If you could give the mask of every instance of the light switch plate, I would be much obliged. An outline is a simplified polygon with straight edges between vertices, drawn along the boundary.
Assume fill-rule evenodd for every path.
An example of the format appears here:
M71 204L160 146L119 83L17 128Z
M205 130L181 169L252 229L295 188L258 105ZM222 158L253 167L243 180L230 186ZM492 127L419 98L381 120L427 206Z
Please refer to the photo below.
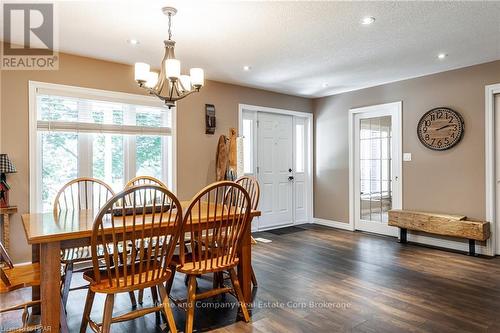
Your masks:
M412 159L412 154L410 153L403 153L403 161L411 161Z

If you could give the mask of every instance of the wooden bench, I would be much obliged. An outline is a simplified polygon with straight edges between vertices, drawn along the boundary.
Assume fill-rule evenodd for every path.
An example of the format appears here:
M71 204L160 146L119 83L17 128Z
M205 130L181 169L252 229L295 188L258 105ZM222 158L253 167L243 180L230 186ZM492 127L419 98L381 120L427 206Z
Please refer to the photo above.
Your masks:
M470 220L465 216L457 215L439 214L423 212L403 210L390 210L388 225L400 228L400 243L407 243L407 230L419 231L434 234L461 238L469 240L469 255L475 255L475 241L484 241L490 238L490 222Z

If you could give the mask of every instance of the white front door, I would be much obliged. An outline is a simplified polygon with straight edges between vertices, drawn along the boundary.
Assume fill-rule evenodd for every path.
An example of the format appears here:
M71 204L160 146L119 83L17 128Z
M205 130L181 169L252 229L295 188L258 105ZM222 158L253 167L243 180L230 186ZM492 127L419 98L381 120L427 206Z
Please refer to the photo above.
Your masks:
M293 117L291 116L259 112L257 116L258 124L257 134L258 148L258 177L261 187L260 211L263 213L259 219L259 230L263 230L293 224L293 207L292 200L293 178L293 162L292 158L293 138Z
M369 107L351 110L354 114L354 134L352 151L354 172L354 219L355 229L392 236L397 236L397 228L388 226L388 210L395 208L401 208L401 122L401 103L391 103Z

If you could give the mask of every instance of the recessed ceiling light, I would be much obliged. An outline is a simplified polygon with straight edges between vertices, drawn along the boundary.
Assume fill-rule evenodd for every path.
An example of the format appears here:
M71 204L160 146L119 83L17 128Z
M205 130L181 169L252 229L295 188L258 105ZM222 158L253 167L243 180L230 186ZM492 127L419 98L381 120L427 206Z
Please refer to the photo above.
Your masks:
M246 71L250 71L251 70L251 66L245 65L244 67L243 65L243 70Z
M139 43L139 41L135 39L131 39L127 40L128 43L132 45L138 45Z
M376 19L374 17L368 16L366 17L365 17L361 20L361 24L365 25L369 25L375 22Z
M438 53L438 59L442 60L446 58L447 56L448 55L444 53L440 53L439 55Z

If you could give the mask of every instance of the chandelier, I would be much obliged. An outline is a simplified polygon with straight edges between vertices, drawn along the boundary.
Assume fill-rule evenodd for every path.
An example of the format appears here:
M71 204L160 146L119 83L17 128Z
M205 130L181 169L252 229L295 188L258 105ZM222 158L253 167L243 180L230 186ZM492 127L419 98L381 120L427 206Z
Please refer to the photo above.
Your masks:
M175 43L172 39L171 25L173 16L178 12L174 7L164 7L162 10L164 14L168 16L168 40L164 40L165 54L161 63L160 73L155 72L150 70L150 64L140 62L135 64L135 79L139 86L147 90L150 94L154 95L163 101L170 108L175 105L175 102L195 92L198 92L204 84L204 71L200 68L190 68L190 75L181 75L181 66L180 61L176 59L174 53Z

